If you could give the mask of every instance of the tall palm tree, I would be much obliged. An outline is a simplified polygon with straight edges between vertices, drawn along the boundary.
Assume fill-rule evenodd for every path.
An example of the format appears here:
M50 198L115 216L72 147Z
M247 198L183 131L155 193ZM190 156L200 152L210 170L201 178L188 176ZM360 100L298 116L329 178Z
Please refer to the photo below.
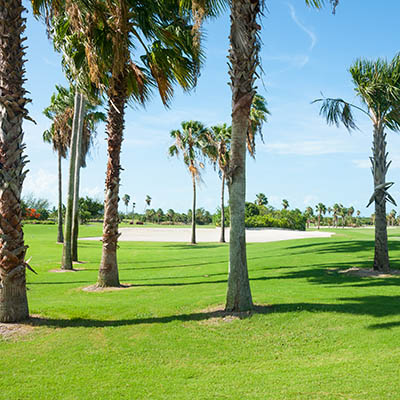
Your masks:
M44 114L53 121L50 129L44 133L44 137L45 141L52 141L55 149L55 143L63 142L57 146L64 146L65 159L67 149L73 144L71 153L70 172L74 174L69 180L69 191L66 224L66 234L64 238L63 256L62 269L72 269L72 261L77 261L78 214L77 204L73 212L73 203L79 196L79 168L86 166L86 159L90 149L99 122L105 122L105 117L104 113L97 111L98 104L85 101L85 108L81 113L75 111L75 100L78 94L76 89L73 85L68 89L61 86L56 86L57 92L52 96L50 105L44 110ZM75 116L75 125L79 123L80 114L82 114L82 133L79 145L76 143L78 138L73 136L73 121ZM59 159L59 232L62 225L61 174L60 156ZM71 162L73 167L71 172Z
M225 244L225 192L226 176L229 166L230 143L231 133L231 127L228 127L226 123L221 125L212 126L209 131L209 141L214 147L214 151L208 155L218 166L218 170L221 180L221 227L220 242Z
M25 257L27 247L24 243L21 221L22 217L21 202L22 185L27 172L24 168L27 162L23 153L24 147L22 125L23 119L27 117L28 113L25 107L29 100L25 96L26 92L23 87L24 77L24 57L23 34L25 27L25 19L21 16L25 10L22 4L22 0L10 0L1 4L0 9L0 80L1 84L0 93L0 122L2 129L0 137L0 322L13 322L22 320L28 317L28 305L26 293L26 281L25 272L27 265Z
M83 32L85 40L85 50L90 70L91 79L98 87L106 90L108 98L108 123L106 128L108 137L108 159L105 188L105 206L103 232L103 248L97 284L101 287L119 285L117 258L119 186L120 176L120 153L123 136L125 108L129 99L143 104L148 97L152 88L156 87L164 104L168 104L173 95L174 83L178 83L184 90L189 90L195 85L202 56L200 48L194 44L195 36L191 33L197 29L190 24L191 13L181 6L187 6L187 2L158 2L143 0L136 2L111 0L107 1L94 0L89 2L82 1L78 9L74 1L69 4L75 9L74 18L70 20L76 32Z
M306 224L307 222L307 228L311 227L310 226L310 223L314 214L313 213L313 208L310 206L308 206L305 211L305 215L307 219Z
M318 213L318 229L320 229L320 226L321 218L324 214L325 216L326 211L326 207L323 203L319 203L315 208L317 213Z
M205 126L200 121L185 121L181 123L181 130L174 130L170 132L171 139L174 139L175 143L169 147L168 152L170 156L177 156L182 153L184 163L187 167L192 178L193 195L192 210L192 223L191 244L196 244L196 221L195 217L196 213L196 182L200 180L201 175L201 171L204 167L203 161L210 152L212 147L208 137L208 132Z
M288 209L289 205L289 204L288 200L284 199L282 201L282 206L284 210Z
M70 91L64 87L56 85L57 93L52 94L50 105L43 111L44 115L53 121L51 127L43 133L43 139L45 142L52 143L53 149L57 154L58 160L58 226L57 243L64 243L63 229L63 214L62 191L62 158L66 158L71 139L71 121L73 117L73 105L70 104Z
M230 65L229 73L231 80L230 84L232 92L232 124L231 157L228 179L229 184L231 224L230 239L230 260L226 306L226 311L245 311L252 308L252 299L248 277L245 234L245 206L246 178L245 169L246 139L248 131L251 104L256 93L254 86L257 68L259 64L259 53L260 47L259 32L261 27L258 23L258 18L261 14L264 2L263 0L230 0L231 18L229 59ZM319 8L323 5L323 0L306 0L307 5ZM335 8L339 0L332 0L331 2Z
M375 202L375 240L374 269L380 271L390 271L387 237L386 200L396 205L392 196L388 193L388 189L392 186L394 182L386 182L386 176L390 163L387 159L386 142L386 134L385 130L400 131L400 55L396 55L390 62L383 59L378 59L374 61L359 59L351 66L349 71L352 77L355 93L361 101L361 106L357 106L339 98L329 98L316 100L323 102L320 112L326 119L328 124L338 125L342 123L349 131L357 129L352 110L360 111L370 119L373 127L373 153L371 157L374 191L367 206Z

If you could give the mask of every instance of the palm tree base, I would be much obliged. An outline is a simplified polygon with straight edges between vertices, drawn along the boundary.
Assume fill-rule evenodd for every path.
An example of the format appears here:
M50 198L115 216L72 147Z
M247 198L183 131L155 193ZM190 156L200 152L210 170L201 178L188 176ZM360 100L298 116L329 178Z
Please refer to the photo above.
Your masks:
M25 277L23 278L24 282L23 283L14 281L7 284L3 283L3 286L0 290L0 322L10 323L13 322L17 322L25 320L29 317L28 305L26 293L25 282Z

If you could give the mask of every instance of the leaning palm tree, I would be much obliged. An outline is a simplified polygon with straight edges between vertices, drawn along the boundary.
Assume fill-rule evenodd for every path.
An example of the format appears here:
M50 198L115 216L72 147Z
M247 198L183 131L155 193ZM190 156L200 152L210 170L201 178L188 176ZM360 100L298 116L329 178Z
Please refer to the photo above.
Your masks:
M177 156L181 153L183 157L183 161L192 177L193 196L192 209L192 221L191 244L196 244L196 221L195 217L196 213L196 183L201 179L201 169L204 168L203 159L209 154L212 147L208 137L208 132L204 125L198 121L185 121L181 123L181 130L174 130L170 132L171 139L174 139L175 143L169 147L168 152L170 156Z
M339 98L328 98L316 100L323 102L320 112L326 119L328 124L334 124L338 126L341 122L349 131L357 129L352 110L358 110L369 118L373 126L373 154L371 158L374 187L374 191L367 206L375 202L375 239L374 270L386 272L390 270L387 237L386 200L396 205L395 201L388 191L394 182L386 182L386 175L391 162L387 160L386 141L386 134L385 130L400 131L400 55L396 55L390 62L383 59L378 59L374 61L359 59L349 68L356 94L361 101L361 106L357 106Z

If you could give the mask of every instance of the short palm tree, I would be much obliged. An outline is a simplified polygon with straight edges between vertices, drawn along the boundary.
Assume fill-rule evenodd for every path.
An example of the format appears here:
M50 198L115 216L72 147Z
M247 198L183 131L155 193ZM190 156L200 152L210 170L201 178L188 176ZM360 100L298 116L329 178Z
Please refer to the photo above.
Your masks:
M268 205L268 199L264 193L259 193L255 195L257 196L256 197L255 204L257 204L259 206L264 206Z
M203 161L210 152L212 145L209 140L208 136L208 132L205 126L200 121L185 121L181 123L181 130L174 130L170 132L171 139L174 139L175 143L169 147L168 152L170 156L177 156L181 153L183 157L183 160L191 175L192 179L193 194L192 213L192 224L191 243L196 245L196 222L195 218L196 212L196 182L200 180L201 175L201 171L204 167Z
M400 131L400 55L396 55L390 62L383 59L372 61L361 59L357 60L349 69L352 78L356 95L361 101L361 106L357 106L339 98L328 98L316 100L323 102L320 112L326 119L328 124L334 124L338 126L341 122L349 131L357 129L352 110L358 110L369 118L373 127L373 153L371 157L374 191L367 206L375 202L375 251L373 269L380 271L390 271L387 237L386 200L396 205L392 196L388 193L388 189L392 186L394 182L386 182L386 176L390 163L387 159L386 142L386 134L385 130Z
M126 210L126 216L128 213L128 208L130 201L130 196L127 194L125 194L122 198L123 203L125 204Z
M326 207L323 203L319 203L315 208L317 213L318 213L318 229L320 229L320 226L321 218L324 214L325 216L326 211L327 211Z

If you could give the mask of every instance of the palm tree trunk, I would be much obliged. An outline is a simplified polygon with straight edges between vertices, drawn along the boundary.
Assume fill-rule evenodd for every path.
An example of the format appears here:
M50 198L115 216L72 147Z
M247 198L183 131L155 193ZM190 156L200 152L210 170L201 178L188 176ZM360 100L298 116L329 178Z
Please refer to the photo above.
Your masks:
M318 229L320 229L320 224L321 214L318 214Z
M74 105L74 113L71 138L70 153L69 178L68 185L68 190L66 211L64 240L62 260L61 269L69 270L73 270L72 257L72 229L73 209L74 187L75 168L76 150L76 146L79 124L79 113L81 101L81 95L76 90Z
M374 127L373 150L373 172L375 192L375 244L374 265L372 269L386 272L390 271L388 250L387 231L386 208L386 202L384 190L381 189L377 190L376 187L385 183L386 181L386 175L389 164L387 163L386 142L386 136L382 124L376 124Z
M118 213L120 170L121 170L120 159L121 145L123 140L124 120L124 114L126 102L126 83L123 77L119 77L119 79L115 79L109 90L108 121L107 127L108 141L108 160L105 187L105 205L103 231L103 244L102 255L97 284L100 287L115 287L120 286L117 259L118 226L119 218Z
M192 173L193 193L192 213L192 225L191 240L191 244L196 244L196 179L194 175Z
M230 258L226 307L226 311L247 311L253 307L248 274L246 252L245 229L245 201L246 179L245 172L246 150L246 141L251 103L255 93L253 86L254 74L259 63L258 56L259 47L257 33L260 28L256 20L260 11L260 5L258 0L231 0L231 11L230 50L229 54L232 97L232 127L229 195L231 227L230 234Z
M223 171L222 178L221 197L221 228L220 241L221 243L225 243L225 215L224 202L225 182L225 174Z
M74 179L74 189L73 208L72 239L72 261L78 261L78 245L79 223L79 198L80 176L80 170L82 163L82 151L83 129L84 120L85 112L85 103L86 101L84 95L80 93L81 101L79 112L79 119L78 134L76 144L75 172Z
M62 200L62 158L60 152L58 152L58 228L57 243L63 243L64 239L63 234L63 226L62 205L63 207Z
M0 322L15 322L25 319L29 316L26 292L25 257L27 247L24 243L21 221L22 217L21 200L22 185L26 174L23 170L27 162L23 153L24 146L22 142L23 138L22 125L23 118L28 114L25 108L27 101L24 97L26 92L23 88L24 77L24 54L21 36L25 28L24 20L21 15L24 10L21 0L0 0Z

